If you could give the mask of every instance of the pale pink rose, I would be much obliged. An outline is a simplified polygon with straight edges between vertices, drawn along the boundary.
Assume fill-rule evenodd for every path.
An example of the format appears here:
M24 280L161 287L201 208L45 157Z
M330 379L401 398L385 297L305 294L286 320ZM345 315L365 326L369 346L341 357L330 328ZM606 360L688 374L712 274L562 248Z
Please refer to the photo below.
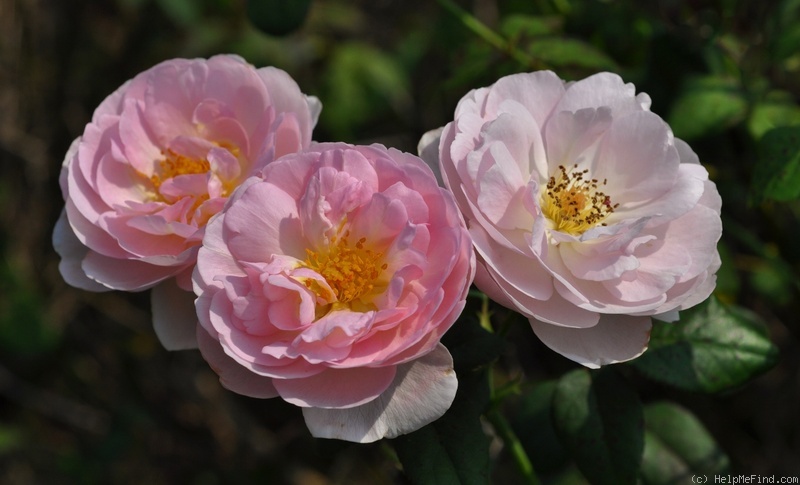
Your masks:
M649 110L650 98L611 73L602 73L568 84L549 71L506 76L491 86L469 92L457 105L454 121L422 138L420 152L430 164L440 164L442 174L466 220L480 259L475 284L496 301L527 316L537 336L552 349L588 367L629 360L641 354L647 347L652 317L674 322L679 311L701 302L712 292L720 262L716 245L721 235L720 196L689 145L674 137L667 123Z
M410 432L440 417L449 408L458 386L450 354L438 341L461 313L476 266L470 239L451 194L439 187L429 168L415 156L378 145L366 147L341 144L317 144L304 153L288 155L266 167L262 178L253 177L240 187L221 213L209 222L193 278L196 300L200 349L227 388L238 393L261 398L278 397L303 408L306 423L314 436L366 442Z
M73 142L64 161L60 182L66 204L54 232L54 246L62 258L60 269L65 280L73 286L95 291L111 289L139 291L164 282L153 291L154 319L159 337L168 348L183 348L195 345L190 276L207 221L222 208L228 196L241 182L274 159L307 147L320 107L317 99L305 97L286 72L273 68L256 69L237 56L223 55L204 60L173 59L159 64L128 81L99 105L81 137Z

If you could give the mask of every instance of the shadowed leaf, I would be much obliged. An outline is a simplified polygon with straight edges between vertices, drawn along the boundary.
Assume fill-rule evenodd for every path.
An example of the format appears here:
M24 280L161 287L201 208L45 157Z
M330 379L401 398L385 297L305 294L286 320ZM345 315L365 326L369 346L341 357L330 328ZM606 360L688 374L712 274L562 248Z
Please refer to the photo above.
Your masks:
M800 197L800 126L788 126L773 129L764 134L759 143L759 160L754 170L751 188L753 199L757 202L766 198L777 200L792 200Z
M698 419L679 405L667 402L650 404L645 409L645 421L646 429L644 454L641 473L644 485L688 484L692 483L692 477L699 475L713 476L727 473L729 465L728 458Z
M631 363L634 367L652 379L687 390L712 393L738 386L769 369L777 362L778 352L767 336L766 330L756 316L741 309L725 307L713 297L702 304L681 313L681 320L673 323L655 322L652 330L649 351Z
M637 394L613 369L605 368L594 372L583 369L572 371L560 379L554 392L552 405L555 428L562 442L570 452L581 471L591 483L615 485L636 484L643 450L643 422L642 407Z

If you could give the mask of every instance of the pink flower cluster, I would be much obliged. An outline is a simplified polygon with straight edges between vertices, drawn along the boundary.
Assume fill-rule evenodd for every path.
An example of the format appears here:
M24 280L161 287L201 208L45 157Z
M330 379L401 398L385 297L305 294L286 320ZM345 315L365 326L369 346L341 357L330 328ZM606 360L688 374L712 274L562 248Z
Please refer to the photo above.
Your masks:
M66 206L52 236L66 282L90 291L151 289L155 331L167 349L199 348L226 388L256 398L278 397L300 407L313 436L364 442L406 434L440 417L452 404L457 386L452 357L439 340L461 315L471 281L494 300L527 316L540 339L557 351L590 367L631 359L646 349L652 317L675 321L679 311L703 300L712 292L719 261L715 246L721 232L719 194L695 155L649 108L649 99L607 72L570 84L547 71L509 76L490 87L472 91L459 102L454 121L422 138L420 150L427 163L439 170L447 188L439 187L435 174L421 158L382 146L311 143L311 133L322 105L304 94L285 72L272 68L256 69L236 56L166 61L136 76L101 103L84 132L69 148L60 179Z
M310 145L312 130L321 107L317 99L304 96L288 74L273 68L256 69L234 56L219 56L206 60L171 60L153 67L122 86L98 107L89 126L67 153L60 179L66 207L54 231L54 245L62 258L60 269L67 283L96 292L109 289L135 291L151 288L155 331L167 349L199 348L228 389L254 397L277 397L302 407L313 435L365 442L410 432L440 417L450 406L458 386L451 356L438 340L461 314L476 266L471 241L451 194L439 186L430 168L418 157L380 146Z

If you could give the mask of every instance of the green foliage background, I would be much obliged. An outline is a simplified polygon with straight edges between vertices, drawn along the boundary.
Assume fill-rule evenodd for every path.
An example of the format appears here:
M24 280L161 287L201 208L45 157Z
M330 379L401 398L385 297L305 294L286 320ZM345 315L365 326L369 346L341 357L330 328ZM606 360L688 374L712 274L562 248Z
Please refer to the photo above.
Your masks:
M653 107L696 151L722 193L724 232L720 247L723 260L715 300L688 316L686 334L698 351L690 379L672 364L684 351L668 328L654 329L654 350L634 364L592 374L544 347L521 319L496 306L485 312L480 297L471 298L459 334L450 335L454 357L465 372L459 406L437 426L424 429L426 446L457 428L459 416L485 415L499 434L483 438L476 429L467 430L476 443L489 451L489 477L476 471L461 482L517 483L520 479L508 448L501 447L498 412L504 415L545 483L583 483L597 472L611 483L637 473L621 463L604 472L609 463L581 460L587 432L618 433L625 443L603 441L616 461L641 456L641 483L686 483L692 473L710 470L800 477L800 250L800 106L800 0L660 0L646 3L633 0L318 0L297 2L221 0L0 0L0 483L347 483L405 483L425 480L430 470L402 472L398 456L408 465L420 454L450 456L458 469L459 449L419 448L416 436L368 445L311 439L298 409L278 400L258 401L226 392L196 352L164 352L151 332L148 294L91 294L68 287L60 277L49 236L63 204L57 182L61 161L72 139L81 134L95 106L125 80L167 58L237 53L256 66L273 65L288 71L306 93L319 96L324 105L315 140L380 143L414 152L421 133L449 122L459 97L508 73L550 68L568 80L611 69L652 97ZM736 359L743 369L732 382L717 372L720 359ZM503 339L480 333L479 320L503 329ZM622 409L638 421L617 423L618 415L608 409ZM574 430L575 416L588 416L588 429ZM477 382L494 382L491 397ZM709 332L702 322L725 321ZM723 341L730 340L722 350L707 343ZM481 352L470 352L473 337Z

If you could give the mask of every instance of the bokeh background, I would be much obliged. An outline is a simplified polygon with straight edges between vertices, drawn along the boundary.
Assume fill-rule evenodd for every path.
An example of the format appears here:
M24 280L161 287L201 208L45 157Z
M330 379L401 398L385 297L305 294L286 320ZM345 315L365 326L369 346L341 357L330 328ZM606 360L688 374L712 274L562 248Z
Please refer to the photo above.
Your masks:
M447 1L399 0L252 1L249 12L244 0L0 0L0 483L145 483L150 484L285 483L294 484L407 483L389 442L360 445L310 438L298 409L279 400L259 401L225 391L197 352L167 352L160 347L150 325L149 294L89 293L68 287L60 277L49 237L64 203L57 182L62 159L72 139L80 135L99 102L130 77L165 59L237 53L256 66L274 65L290 72L305 93L319 96L324 105L315 140L380 143L414 152L420 135L449 121L458 99L470 89L488 85L504 74L550 67L567 80L606 70L617 72L653 98L652 108L695 148L722 192L724 228L718 298L750 309L761 317L781 355L778 365L743 388L712 396L678 391L630 374L644 402L672 399L696 414L729 456L733 473L800 477L800 203L751 200L753 174L759 163L759 140L770 128L800 123L800 0L654 0L460 0L454 2L503 40L490 44L454 14ZM575 365L540 345L522 323L509 335L509 343L495 373L522 376L529 384L556 377ZM496 444L494 482L514 483L506 453ZM566 478L543 475L548 483L566 483Z

